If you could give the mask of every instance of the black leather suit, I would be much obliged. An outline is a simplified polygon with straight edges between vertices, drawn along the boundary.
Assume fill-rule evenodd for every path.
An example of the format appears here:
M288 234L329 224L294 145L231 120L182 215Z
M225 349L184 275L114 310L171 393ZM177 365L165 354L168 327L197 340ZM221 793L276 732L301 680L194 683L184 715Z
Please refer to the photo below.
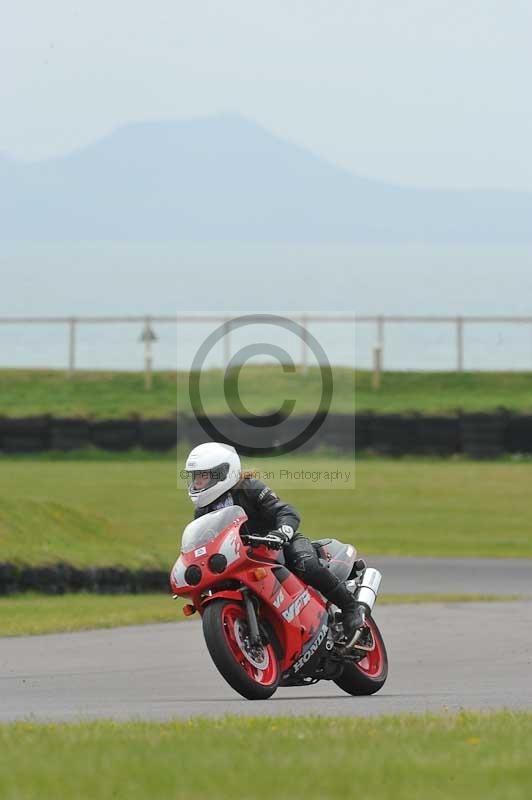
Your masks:
M246 533L264 534L278 529L283 525L290 525L295 533L291 540L284 545L284 554L287 567L306 583L315 588L326 596L338 587L339 581L329 570L321 564L315 550L310 541L300 533L296 533L300 523L300 516L293 506L283 501L261 480L254 478L244 478L230 490L207 506L196 509L195 518L226 506L237 505L243 508L249 518L241 529Z

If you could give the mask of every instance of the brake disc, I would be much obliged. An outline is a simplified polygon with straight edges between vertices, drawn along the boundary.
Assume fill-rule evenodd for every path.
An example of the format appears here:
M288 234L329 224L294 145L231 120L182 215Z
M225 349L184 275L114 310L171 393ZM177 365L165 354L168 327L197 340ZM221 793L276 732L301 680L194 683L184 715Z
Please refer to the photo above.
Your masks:
M237 619L234 624L234 628L235 638L244 656L256 669L265 670L269 664L269 654L267 649L263 647L255 647L251 648L247 634L247 626L241 620Z

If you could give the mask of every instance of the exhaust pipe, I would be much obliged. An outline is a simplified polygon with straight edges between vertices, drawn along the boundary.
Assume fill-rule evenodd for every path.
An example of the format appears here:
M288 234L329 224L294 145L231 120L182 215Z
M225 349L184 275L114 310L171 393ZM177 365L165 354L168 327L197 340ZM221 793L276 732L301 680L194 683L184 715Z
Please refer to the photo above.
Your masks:
M368 567L363 571L361 580L358 584L354 581L349 581L347 585L349 589L354 590L354 596L357 601L367 607L370 614L373 610L379 590L382 578L381 572L374 568Z

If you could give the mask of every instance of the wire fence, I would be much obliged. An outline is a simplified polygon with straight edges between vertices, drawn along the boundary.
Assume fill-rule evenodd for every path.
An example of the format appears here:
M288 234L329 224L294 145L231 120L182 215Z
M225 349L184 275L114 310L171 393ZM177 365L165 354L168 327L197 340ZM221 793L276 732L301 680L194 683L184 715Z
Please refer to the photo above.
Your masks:
M393 326L437 326L445 331L445 336L450 352L454 354L454 371L461 372L465 367L467 333L476 326L527 326L530 335L532 328L532 316L502 316L360 315L344 315L310 314L300 313L284 316L298 323L304 331L309 332L318 325L341 324L354 326L354 331L363 327L369 335L364 338L368 352L364 354L364 361L371 364L374 372L374 379L378 382L380 371L386 367L387 331L391 331ZM170 315L78 316L0 317L0 326L11 327L52 326L65 329L65 365L67 377L74 376L77 368L82 367L78 362L78 354L80 333L84 327L115 325L137 326L138 336L144 347L144 368L149 382L153 365L154 345L158 339L157 330L161 326L195 325L204 324L225 326L221 363L224 368L230 362L232 351L232 326L235 316L208 314L178 314ZM310 351L303 336L300 348L299 361L304 369L308 367ZM423 346L418 333L411 336L419 353ZM511 369L511 353L507 353L509 362L501 369ZM423 333L423 328L417 328L418 332Z

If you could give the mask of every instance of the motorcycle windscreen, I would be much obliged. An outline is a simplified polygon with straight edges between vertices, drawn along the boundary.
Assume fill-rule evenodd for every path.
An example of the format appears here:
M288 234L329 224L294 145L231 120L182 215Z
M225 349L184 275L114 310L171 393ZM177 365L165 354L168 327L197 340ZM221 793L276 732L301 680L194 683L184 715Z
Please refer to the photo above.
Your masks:
M211 542L225 529L237 521L244 521L247 517L245 511L239 506L230 506L206 514L193 521L187 525L183 533L181 548L181 553L187 553Z

